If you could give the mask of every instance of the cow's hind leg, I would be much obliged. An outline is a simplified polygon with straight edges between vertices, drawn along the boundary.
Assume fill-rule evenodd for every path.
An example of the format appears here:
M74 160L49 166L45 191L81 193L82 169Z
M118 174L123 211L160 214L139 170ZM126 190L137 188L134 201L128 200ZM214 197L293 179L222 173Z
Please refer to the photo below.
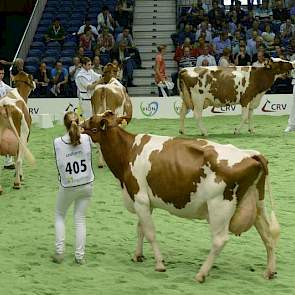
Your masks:
M248 120L248 114L249 112L248 107L242 107L241 121L239 127L237 128L235 128L234 134L239 134L246 121Z
M195 107L193 111L195 119L196 119L197 123L198 126L201 131L201 135L203 136L207 136L208 134L207 130L204 126L202 120L202 115L203 107L199 109L198 107Z
M138 220L137 229L137 245L135 253L133 257L133 261L136 262L143 262L144 257L143 254L143 243L144 233L141 225L139 221Z
M141 224L143 233L145 237L151 245L153 250L156 262L155 270L161 272L166 271L166 269L164 265L163 260L158 244L156 240L155 232L155 228L153 222L150 207L148 196L136 196L134 204L134 208L136 212L139 219L139 223Z
M22 149L21 147L16 158L15 165L15 177L14 184L13 188L16 189L20 189L21 185L21 180L22 162Z
M105 162L101 151L100 145L98 142L97 147L98 163L98 168L103 168L105 166Z
M274 277L276 273L276 268L275 247L275 241L273 237L272 236L270 229L270 225L266 216L265 211L264 205L264 201L259 201L258 204L258 213L255 222L255 226L264 243L267 253L267 269L265 273L265 278L270 279L274 278Z
M180 134L184 134L184 122L187 111L187 107L184 101L183 100L180 112L180 123L179 132Z
M254 111L253 109L249 109L248 118L248 130L250 133L254 133L255 132L253 124L253 111Z
M209 223L212 236L212 247L208 256L206 260L203 264L196 276L196 280L201 283L204 282L209 272L213 265L215 259L219 254L228 240L229 226L230 221L233 215L235 208L234 201L223 200L223 194L220 197L212 199L207 202L208 207L209 219Z

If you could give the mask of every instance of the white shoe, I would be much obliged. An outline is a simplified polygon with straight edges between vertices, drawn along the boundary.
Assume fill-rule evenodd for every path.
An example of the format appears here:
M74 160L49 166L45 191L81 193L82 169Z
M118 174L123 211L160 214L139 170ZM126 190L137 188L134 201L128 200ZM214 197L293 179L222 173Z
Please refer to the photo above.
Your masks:
M289 126L283 131L286 132L290 132L295 131L295 127L293 126Z

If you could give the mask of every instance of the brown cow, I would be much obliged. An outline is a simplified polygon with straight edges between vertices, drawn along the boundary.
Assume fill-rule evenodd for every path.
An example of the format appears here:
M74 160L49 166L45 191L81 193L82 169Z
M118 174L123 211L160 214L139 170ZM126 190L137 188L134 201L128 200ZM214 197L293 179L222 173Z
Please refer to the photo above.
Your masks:
M36 87L36 85L34 81L33 76L28 74L23 71L22 71L17 74L18 75L13 76L12 81L14 81L16 87L20 95L24 100L27 103L29 95L30 95L31 91L33 91Z
M259 152L239 149L231 145L224 145L204 140L192 140L144 134L133 135L118 126L126 117L118 117L109 111L101 115L94 115L82 124L83 132L91 136L92 140L99 143L106 163L114 175L120 182L123 193L124 204L130 212L136 213L138 217L138 239L133 261L142 261L143 253L143 240L144 236L150 242L156 259L156 271L165 271L165 267L159 247L155 237L155 229L151 214L154 208L161 208L174 215L191 219L208 219L212 236L212 247L209 255L196 276L197 281L204 282L216 258L229 238L229 232L239 235L249 230L254 224L262 239L267 251L267 269L264 277L269 279L273 278L276 272L275 257L275 243L279 235L279 225L272 210L270 222L266 215L264 201L265 181L269 186L267 161Z
M193 110L194 116L201 131L202 135L207 135L207 131L202 122L202 111L209 106L218 107L228 105L240 104L242 108L242 116L240 126L235 129L235 133L239 133L245 122L248 120L249 128L249 132L254 132L252 116L253 110L259 106L262 97L271 87L276 79L283 76L295 67L295 62L290 62L277 58L273 58L267 61L265 67L259 68L250 66L240 67L193 67L180 70L178 83L180 94L183 100L180 116L180 133L184 134L184 121L186 113L189 109Z

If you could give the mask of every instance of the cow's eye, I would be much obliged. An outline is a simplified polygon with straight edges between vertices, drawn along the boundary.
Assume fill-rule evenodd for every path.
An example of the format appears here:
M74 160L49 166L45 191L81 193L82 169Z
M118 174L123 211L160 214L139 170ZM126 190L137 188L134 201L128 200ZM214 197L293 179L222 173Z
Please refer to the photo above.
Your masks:
M95 131L96 133L98 129L96 128L92 128L91 131L95 133Z

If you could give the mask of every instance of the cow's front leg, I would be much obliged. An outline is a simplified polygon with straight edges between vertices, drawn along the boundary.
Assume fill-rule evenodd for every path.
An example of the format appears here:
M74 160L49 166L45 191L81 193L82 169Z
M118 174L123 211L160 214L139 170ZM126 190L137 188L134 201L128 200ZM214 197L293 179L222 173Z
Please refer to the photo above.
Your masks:
M138 220L137 229L137 245L135 253L133 257L133 261L136 262L143 262L144 258L143 253L143 242L144 234L142 228L142 227L139 221Z
M98 168L102 168L104 167L106 163L105 163L101 150L100 145L101 144L97 143L97 147L98 163Z
M22 153L21 149L23 148L20 148L20 152L19 150L15 163L15 177L14 184L13 188L16 189L20 189L21 185L21 179L22 163L21 156L22 158Z
M146 238L151 245L153 250L156 262L155 270L161 272L162 272L166 271L165 264L164 266L163 260L155 235L155 228L153 223L152 218L150 207L149 199L147 195L141 196L137 195L135 198L134 207L135 210L139 219L139 222L141 225L143 233Z
M239 127L237 128L235 128L234 134L239 134L246 121L248 118L248 111L249 113L248 107L242 107L241 121Z
M249 109L248 116L248 130L250 133L254 133L255 132L253 124L253 111L254 111L253 109Z
M184 102L183 100L182 103L182 104L180 112L180 123L179 132L180 134L184 134L184 122L187 111L187 107L185 103Z
M207 202L208 208L210 229L212 234L212 247L210 252L206 260L203 264L196 276L196 280L201 283L204 282L213 264L215 259L219 254L223 248L228 239L229 224L232 217L235 209L235 205L233 201L230 202L226 200L223 200L223 194L219 197L212 199ZM221 213L217 212L223 212Z
M195 107L193 111L195 119L196 119L197 123L198 126L201 131L201 135L204 136L208 136L208 134L207 130L204 126L202 120L202 116L203 106L201 107Z

